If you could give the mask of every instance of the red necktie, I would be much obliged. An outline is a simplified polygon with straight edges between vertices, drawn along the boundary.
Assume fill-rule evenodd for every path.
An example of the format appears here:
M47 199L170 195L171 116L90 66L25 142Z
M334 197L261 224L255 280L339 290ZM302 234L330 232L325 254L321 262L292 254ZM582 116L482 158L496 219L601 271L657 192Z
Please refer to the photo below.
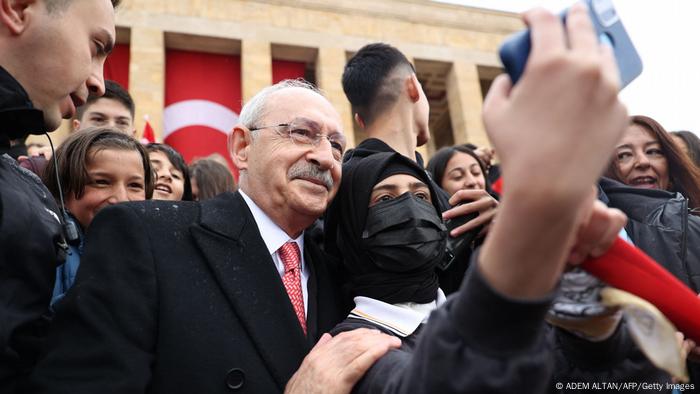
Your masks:
M278 254L284 266L284 273L282 280L301 326L306 335L306 321L303 296L301 285L301 281L300 252L298 246L295 242L287 242L278 249Z

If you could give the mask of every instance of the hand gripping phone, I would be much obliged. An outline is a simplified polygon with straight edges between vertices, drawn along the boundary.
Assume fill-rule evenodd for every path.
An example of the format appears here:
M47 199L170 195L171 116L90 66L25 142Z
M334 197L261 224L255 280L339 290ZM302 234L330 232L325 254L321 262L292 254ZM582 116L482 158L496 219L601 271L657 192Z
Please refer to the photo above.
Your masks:
M620 75L620 90L642 73L642 62L613 5L612 0L585 0L589 10L592 22L598 36L599 42L612 46ZM531 47L530 30L525 30L508 37L500 48L499 53L502 62L514 85L524 71ZM561 13L562 20L566 23L567 9Z
M447 270L456 259L466 259L474 241L484 226L480 226L469 231L457 237L453 237L449 235L452 230L474 219L478 216L478 212L474 212L469 214L447 220L445 223L447 230L447 238L445 258L438 265L438 269L442 271Z

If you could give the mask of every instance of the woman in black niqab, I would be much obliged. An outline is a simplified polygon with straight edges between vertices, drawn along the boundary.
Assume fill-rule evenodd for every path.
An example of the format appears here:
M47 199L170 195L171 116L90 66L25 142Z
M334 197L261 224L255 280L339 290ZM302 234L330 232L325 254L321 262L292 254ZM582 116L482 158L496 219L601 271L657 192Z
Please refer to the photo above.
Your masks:
M370 200L374 187L383 180L393 175L402 174L410 175L429 188L431 184L425 171L407 158L397 153L378 153L362 159L344 171L340 188L334 203L338 220L336 244L343 260L349 292L354 296L365 296L390 304L410 302L422 304L435 301L439 284L435 267L444 254L446 232L439 214L435 190L430 188L431 201L417 199L408 192L389 201L382 201L369 208Z

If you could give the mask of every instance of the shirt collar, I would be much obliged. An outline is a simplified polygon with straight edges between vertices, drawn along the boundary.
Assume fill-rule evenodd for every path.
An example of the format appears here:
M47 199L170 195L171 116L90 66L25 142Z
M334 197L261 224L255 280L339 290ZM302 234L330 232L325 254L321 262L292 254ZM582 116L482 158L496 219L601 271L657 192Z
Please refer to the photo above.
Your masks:
M426 322L431 311L441 306L445 301L445 296L442 290L438 289L436 301L425 304L408 303L396 304L389 304L372 298L360 296L354 298L355 303L355 307L351 312L349 316L371 322L389 330L401 337L406 337L414 333L421 323Z
M240 193L250 210L258 227L261 236L270 254L274 254L283 244L291 240L290 236L275 223L270 218L246 193L239 189ZM300 250L303 254L304 241L303 237L304 233L302 232L300 236L293 240L298 244Z

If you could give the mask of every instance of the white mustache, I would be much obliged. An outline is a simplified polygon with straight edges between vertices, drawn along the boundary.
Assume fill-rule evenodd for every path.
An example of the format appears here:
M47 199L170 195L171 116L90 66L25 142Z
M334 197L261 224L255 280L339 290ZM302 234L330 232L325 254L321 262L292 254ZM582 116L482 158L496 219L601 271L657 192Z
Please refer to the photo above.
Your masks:
M288 178L293 180L298 178L311 179L321 182L328 190L331 190L333 186L333 181L330 170L321 170L315 165L305 162L296 162L288 171Z

